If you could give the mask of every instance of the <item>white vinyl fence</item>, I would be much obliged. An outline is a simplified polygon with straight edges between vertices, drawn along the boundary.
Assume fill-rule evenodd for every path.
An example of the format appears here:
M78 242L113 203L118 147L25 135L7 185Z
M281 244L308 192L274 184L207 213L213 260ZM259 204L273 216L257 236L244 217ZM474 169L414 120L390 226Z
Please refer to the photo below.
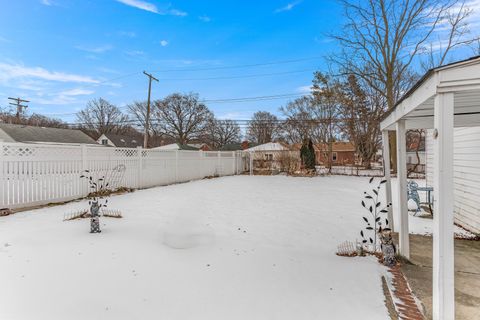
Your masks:
M113 189L122 188L145 188L205 178L209 176L221 176L238 174L244 171L245 159L241 152L170 151L144 149L118 148L99 146L81 146L38 144L6 143L0 141L0 208L15 208L71 200L86 196L89 192L86 180L79 178L85 170L89 170L92 175L97 178L104 177L109 183L109 188Z

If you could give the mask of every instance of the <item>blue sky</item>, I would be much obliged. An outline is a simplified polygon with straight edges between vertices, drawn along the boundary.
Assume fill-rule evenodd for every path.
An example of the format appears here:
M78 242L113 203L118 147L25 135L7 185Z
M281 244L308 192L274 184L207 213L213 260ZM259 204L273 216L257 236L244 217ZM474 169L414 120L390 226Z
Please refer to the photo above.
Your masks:
M331 51L333 45L325 34L338 28L341 18L340 9L335 1L317 1L313 0L293 1L182 1L166 2L154 0L111 0L89 1L59 0L36 0L14 1L0 0L0 107L8 105L7 96L19 96L30 100L30 111L54 115L68 121L75 120L74 112L82 108L89 99L103 97L121 107L130 102L146 99L147 79L141 71L151 72L161 80L153 86L153 98L160 98L172 92L198 92L203 99L218 99L298 93L311 83L313 70L326 69L322 57ZM240 103L208 103L218 117L241 119L249 118L253 112L261 109L275 112L291 98ZM222 69L223 67L305 59L295 62L237 68Z
M153 99L160 98L174 92L197 92L202 99L212 100L285 94L300 94L309 88L314 70L328 70L324 57L334 51L335 44L326 35L337 30L342 26L342 12L337 0L219 1L101 0L95 1L81 0L0 0L0 107L8 106L7 96L18 96L30 100L29 111L54 116L69 122L76 120L74 113L84 107L87 101L93 98L103 97L122 108L133 100L146 100L148 79L142 74L143 69L152 73L161 80L153 85ZM278 114L278 108L296 96L292 95L281 99L235 103L207 102L208 107L220 118L247 119L257 110L266 110ZM469 19L472 31L468 38L478 35L480 16L480 0L469 0L468 4L475 11ZM463 49L454 57L460 59L473 53ZM446 37L439 33L437 47ZM289 63L261 64L290 61Z

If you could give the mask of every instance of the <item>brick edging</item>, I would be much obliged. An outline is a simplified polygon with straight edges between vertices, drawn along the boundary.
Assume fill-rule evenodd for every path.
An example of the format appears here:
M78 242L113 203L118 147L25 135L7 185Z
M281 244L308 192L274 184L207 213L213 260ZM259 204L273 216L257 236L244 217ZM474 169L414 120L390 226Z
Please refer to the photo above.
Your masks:
M404 275L400 269L399 263L395 266L387 268L387 284L394 303L395 308L397 312L399 319L406 320L424 320L425 318L421 311L417 302L417 298L413 294Z

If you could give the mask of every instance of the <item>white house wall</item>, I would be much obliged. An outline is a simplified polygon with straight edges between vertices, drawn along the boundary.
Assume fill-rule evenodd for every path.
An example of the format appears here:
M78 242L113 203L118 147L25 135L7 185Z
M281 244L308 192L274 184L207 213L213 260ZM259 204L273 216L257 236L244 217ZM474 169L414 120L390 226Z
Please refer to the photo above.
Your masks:
M480 234L480 127L470 127L468 128L454 128L454 199L455 221L467 229ZM428 130L426 136L426 184L433 187L433 130Z

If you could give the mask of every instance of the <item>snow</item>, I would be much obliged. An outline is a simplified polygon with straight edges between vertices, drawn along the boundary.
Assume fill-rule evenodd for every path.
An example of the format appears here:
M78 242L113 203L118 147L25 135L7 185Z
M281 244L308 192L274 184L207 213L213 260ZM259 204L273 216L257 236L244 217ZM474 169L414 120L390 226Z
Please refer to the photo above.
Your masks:
M409 200L408 204L409 212L409 233L413 234L426 235L431 236L433 233L433 220L431 214L426 212L422 210L416 214L415 212L417 205L413 200ZM398 197L397 190L398 186L396 177L392 181L392 198L394 214L394 223L398 226L400 222L399 220ZM465 238L475 238L476 235L462 228L455 224L454 228L454 232L456 237ZM419 191L419 194L421 202L426 202L426 193ZM425 187L425 179L419 179L415 180L420 187ZM398 231L396 227L394 231Z
M385 270L373 257L350 258L335 256L336 246L346 240L354 241L362 225L360 202L369 178L339 177L296 178L280 176L238 176L206 180L144 190L110 198L110 208L122 210L123 219L101 218L102 234L89 234L89 220L62 221L64 214L86 206L86 201L28 211L0 218L0 319L13 320L28 319L262 319L388 319L380 278Z
M180 148L178 144L177 143L173 143L171 144L165 145L153 148L151 149L156 150L180 150Z
M288 149L287 147L280 143L274 142L270 142L268 143L262 144L257 146L246 149L245 151L251 152L255 152L260 151L258 152L265 151L287 151Z

